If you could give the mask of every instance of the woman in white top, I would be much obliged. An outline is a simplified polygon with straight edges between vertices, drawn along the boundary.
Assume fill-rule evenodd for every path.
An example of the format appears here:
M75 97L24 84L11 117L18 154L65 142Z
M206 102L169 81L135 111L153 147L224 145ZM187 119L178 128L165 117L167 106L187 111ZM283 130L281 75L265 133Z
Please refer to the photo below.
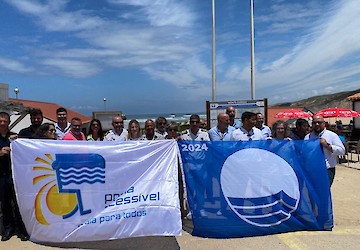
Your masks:
M141 134L140 125L138 121L134 119L130 121L128 125L128 140L143 140Z

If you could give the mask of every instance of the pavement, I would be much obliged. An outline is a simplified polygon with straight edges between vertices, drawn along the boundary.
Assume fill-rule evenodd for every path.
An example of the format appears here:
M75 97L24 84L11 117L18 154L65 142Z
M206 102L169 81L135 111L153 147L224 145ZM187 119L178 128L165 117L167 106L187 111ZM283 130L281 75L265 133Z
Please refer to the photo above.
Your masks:
M24 242L15 237L6 242L0 242L0 247L7 250L18 249L152 249L156 250L167 249L189 249L193 250L210 249L310 249L360 249L360 162L348 162L337 165L335 179L331 189L332 193L334 220L334 226L333 231L302 231L265 236L225 239L211 239L192 236L189 232L191 229L191 222L184 221L182 236L172 237L145 237L121 239L108 241L87 242L75 243L58 243L38 244L30 241Z

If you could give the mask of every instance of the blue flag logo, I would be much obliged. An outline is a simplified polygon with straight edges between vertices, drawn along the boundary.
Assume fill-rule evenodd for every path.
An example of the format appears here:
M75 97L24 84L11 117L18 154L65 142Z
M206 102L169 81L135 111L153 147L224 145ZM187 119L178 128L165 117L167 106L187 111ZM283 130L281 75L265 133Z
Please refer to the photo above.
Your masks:
M266 150L253 148L250 148L237 151L226 159L223 165L221 173L221 185L224 196L230 208L242 219L250 224L257 226L266 227L276 225L290 218L292 212L296 210L300 196L299 185L297 177L291 166L283 159L277 155ZM249 158L248 155L261 155L261 163L256 164L256 159Z

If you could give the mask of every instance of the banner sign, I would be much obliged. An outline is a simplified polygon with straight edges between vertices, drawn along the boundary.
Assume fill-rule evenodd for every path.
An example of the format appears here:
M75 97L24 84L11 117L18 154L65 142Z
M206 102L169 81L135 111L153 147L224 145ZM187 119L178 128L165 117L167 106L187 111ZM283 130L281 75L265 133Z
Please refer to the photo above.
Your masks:
M202 141L179 141L179 145L184 169L189 204L191 210L194 227L192 234L199 236L220 238L254 236L301 230L331 230L333 226L333 220L331 198L328 177L323 153L318 140L300 141L293 140L289 141L267 140L265 141L249 141L245 142L223 141L206 142Z
M226 109L229 107L233 107L235 110L235 119L242 121L241 120L241 116L243 112L248 111L256 113L261 112L265 117L265 124L267 120L267 99L251 100L244 100L222 101L206 101L206 111L208 120L209 128L217 126L217 116L221 113L226 113Z
M20 211L31 240L41 242L71 242L104 240L140 236L151 236L160 235L173 236L180 235L182 229L178 195L178 144L173 140L125 142L56 141L44 140L18 139L11 143L11 151L13 175Z

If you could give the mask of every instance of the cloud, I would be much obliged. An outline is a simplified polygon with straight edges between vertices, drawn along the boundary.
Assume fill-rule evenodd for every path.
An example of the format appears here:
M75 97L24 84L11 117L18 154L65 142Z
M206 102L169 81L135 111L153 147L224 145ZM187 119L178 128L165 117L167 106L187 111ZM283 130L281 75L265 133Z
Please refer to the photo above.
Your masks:
M89 77L94 75L100 71L100 67L99 69L98 66L94 64L76 60L56 59L47 59L42 62L42 64L43 64L60 70L66 74L67 75L77 78ZM57 72L53 72L54 75Z
M105 50L114 52L114 56L107 57L107 63L114 67L119 67L135 65L146 65L161 62L171 62L175 60L181 60L188 55L195 51L186 41L167 36L170 31L165 28L158 29L134 28L129 29L118 25L118 29L106 30L101 30L93 32L83 32L81 36L94 46ZM180 31L176 34L180 37L184 37L186 32Z
M91 111L96 110L99 108L94 106L88 105L85 106L71 106L70 109L75 110L80 110Z
M280 101L288 101L300 99L319 94L325 94L349 90L353 89L358 86L357 80L360 75L360 69L357 62L360 57L360 33L354 32L360 25L360 19L356 18L360 10L360 6L351 1L334 1L327 15L323 15L309 27L293 46L289 48L285 46L274 49L269 45L269 51L255 52L256 63L255 76L256 98L268 98L271 103ZM230 64L224 74L219 80L219 95L235 92L238 97L250 91L250 69L248 61ZM267 36L260 36L256 38L258 43L263 41L270 44L274 42ZM274 43L273 46L279 47Z
M69 1L57 0L46 3L35 1L20 0L7 2L21 12L36 18L38 25L50 33L57 32L67 32L69 39L64 39L67 43L60 43L61 39L42 48L36 48L37 56L44 58L39 63L62 71L66 75L73 77L88 77L97 74L104 66L118 68L139 66L148 68L181 61L193 54L202 47L201 41L189 26L195 21L195 14L191 12L190 4L186 1L181 3L171 0L139 1L132 0L126 1L117 0L107 1L114 7L112 11L124 17L129 10L123 5L137 7L135 12L132 7L132 13L142 12L146 17L145 22L140 22L141 15L128 15L127 18L132 19L127 22L119 22L114 19L102 18L100 14L82 10L71 11L68 5ZM71 44L75 40L83 44L82 47L76 48Z
M298 88L309 93L313 91L317 92L326 92L326 87L333 84L337 85L345 83L352 76L360 74L360 69L355 62L344 64L339 63L345 58L359 55L360 49L360 34L353 31L360 27L360 21L357 17L360 10L360 6L353 1L340 1L335 3L332 13L323 18L312 28L310 33L302 38L293 50L267 65L262 65L256 76L257 81L265 85L264 89L276 88L276 91L282 92L291 91L296 95ZM351 73L348 69L351 68Z
M171 64L166 66L162 65L161 67L145 67L144 70L154 79L161 79L174 85L180 88L191 89L198 89L203 86L211 83L211 70L198 58L195 56L190 58L185 59L182 63L177 63L175 62Z
M173 0L112 0L108 0L109 3L116 5L126 5L133 6L141 8L140 12L145 13L142 15L137 15L138 19L144 17L151 26L171 26L188 27L195 23L195 16L190 7L190 2L183 1L181 4L179 1ZM129 14L128 17L134 18L134 15Z
M260 35L266 35L280 33L286 33L303 28L308 28L312 26L314 22L324 11L324 7L321 2L317 1L307 1L303 3L296 3L284 1L275 2L275 3L271 5L270 14L267 13L266 15L261 12L256 15L255 20L256 24L267 24L267 28L264 29L257 33ZM256 1L255 6L256 8Z
M13 59L4 57L0 57L0 70L2 67L2 69L13 72L18 73L28 73L33 71L33 69L23 64L23 63Z
M97 4L92 11L89 3L85 4L88 8L79 10L79 4L64 0L42 1L19 0L15 1L5 0L8 4L14 7L31 22L37 25L36 41L26 44L28 59L20 61L7 55L6 64L0 57L0 67L15 72L27 72L34 67L38 67L37 74L43 73L78 78L87 78L92 77L106 70L132 68L145 72L145 77L174 86L175 91L181 92L184 100L201 100L209 98L211 94L211 35L209 23L203 21L211 15L203 10L197 12L202 7L211 6L191 0L113 0L103 1L99 9ZM356 32L360 24L360 20L357 16L360 7L352 1L298 1L298 5L292 2L276 0L263 7L255 8L256 41L255 48L256 64L255 75L257 97L280 98L286 99L294 96L311 95L316 92L334 91L353 87L360 72L357 62L360 56L360 33ZM232 15L231 20L231 27L217 26L217 91L218 99L229 99L249 98L250 88L250 65L247 46L249 38L240 31L235 29L247 25L235 23L237 15ZM231 8L239 6L238 1L231 0ZM26 66L26 62L31 62L32 67Z
M76 31L93 29L102 26L103 22L101 18L91 15L85 11L81 11L65 12L66 5L69 1L61 0L53 0L48 2L48 4L41 4L41 2L34 0L20 0L14 1L6 0L7 3L13 6L23 13L36 18L38 20L37 23L48 31L63 31Z

